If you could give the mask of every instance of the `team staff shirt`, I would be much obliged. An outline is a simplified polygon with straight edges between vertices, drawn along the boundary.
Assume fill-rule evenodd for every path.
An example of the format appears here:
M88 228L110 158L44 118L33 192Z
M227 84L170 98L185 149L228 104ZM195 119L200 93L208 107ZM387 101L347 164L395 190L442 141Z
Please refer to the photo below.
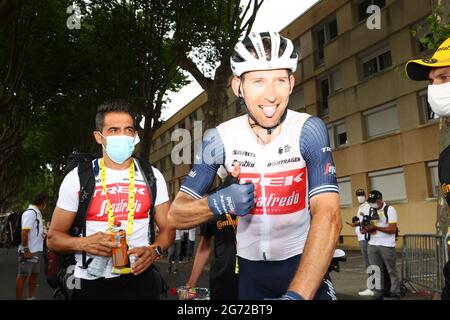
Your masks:
M229 174L233 169L232 163L236 160L240 163L241 171L239 183L254 182L256 194L255 205L250 214L240 217L237 232L237 256L253 261L266 260L280 261L302 253L310 226L309 200L316 195L329 192L338 193L335 168L333 161L326 127L320 118L288 110L279 135L271 143L264 145L258 144L248 122L248 115L232 119L205 133L202 150L196 154L194 166L183 182L180 190L197 199L201 198L208 190L220 165L224 165Z
M44 227L43 222L42 215L39 209L35 205L30 205L26 211L22 213L21 230L29 230L28 237L28 246L31 253L42 252L43 250L43 231ZM18 247L19 251L23 251L23 247L21 243Z
M147 187L138 166L135 160L135 210L133 228L131 237L127 237L127 241L129 248L145 246L149 245L149 212L151 204L150 197L150 192ZM107 195L111 203L115 217L121 222L121 227L126 231L128 224L128 215L127 211L128 201L129 177L129 169L121 170L114 170L106 167L106 185ZM100 177L99 160L97 159L92 161L95 174L95 191L88 209L86 224L86 237L97 232L105 232L108 227L108 217L106 197L102 190L102 186ZM79 201L80 182L78 175L77 168L68 173L61 184L57 206L62 209L73 212L77 212ZM155 168L152 166L157 183L157 194L155 206L163 203L169 201L166 184L163 175ZM75 277L91 280L96 278L88 274L87 270L81 268L82 264L82 254L76 254L77 265L75 269ZM104 277L109 278L119 276L115 274L111 274L112 264L111 259L109 259L107 270Z
M390 234L383 232L377 230L374 234L373 232L368 243L369 245L376 246L395 247L395 234ZM384 209L387 203L384 203L382 208L377 210L377 212L380 218L378 221L375 221L375 225L378 227L388 227L390 223L397 223L397 212L393 206L388 206L388 224L386 217L384 213Z
M369 215L370 210L370 206L367 201L360 205L358 209L357 216L359 218L360 224L363 220L363 218L365 215ZM365 241L365 234L362 234L360 228L360 226L356 226L355 228L355 232L359 241Z
M207 239L214 238L214 258L210 270L210 284L211 298L215 300L234 300L238 299L238 276L236 273L236 244L235 229L237 228L238 220L235 215L225 215L227 216L214 217L200 226L200 234Z

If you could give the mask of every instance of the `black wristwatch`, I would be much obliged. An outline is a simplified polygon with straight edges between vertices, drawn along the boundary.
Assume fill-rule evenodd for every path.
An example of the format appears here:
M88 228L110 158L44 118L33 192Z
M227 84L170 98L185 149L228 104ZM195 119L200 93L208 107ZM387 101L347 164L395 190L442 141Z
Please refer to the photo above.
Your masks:
M158 257L161 257L163 254L163 252L160 246L155 246L157 247L153 247L155 252Z

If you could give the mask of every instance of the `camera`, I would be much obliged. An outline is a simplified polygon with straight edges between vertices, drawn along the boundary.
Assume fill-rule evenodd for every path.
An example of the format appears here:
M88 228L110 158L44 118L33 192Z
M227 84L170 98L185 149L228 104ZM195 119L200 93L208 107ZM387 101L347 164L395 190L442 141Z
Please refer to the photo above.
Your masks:
M371 224L372 218L368 215L364 215L361 223L361 227L365 228L369 228Z
M359 217L355 216L352 218L352 223L357 225L358 227L360 224L360 222Z
M364 228L369 228L373 221L379 220L379 216L376 208L370 208L369 214L363 216L363 219L360 225Z

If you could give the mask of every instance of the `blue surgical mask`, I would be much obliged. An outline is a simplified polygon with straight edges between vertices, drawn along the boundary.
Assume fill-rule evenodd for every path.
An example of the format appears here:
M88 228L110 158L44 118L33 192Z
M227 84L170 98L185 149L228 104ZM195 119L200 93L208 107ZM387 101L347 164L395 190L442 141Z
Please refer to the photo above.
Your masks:
M129 158L130 158L134 150L135 141L135 137L125 136L127 135L109 136L105 137L102 135L107 141L106 147L105 149L107 154L111 160L118 164L122 164Z

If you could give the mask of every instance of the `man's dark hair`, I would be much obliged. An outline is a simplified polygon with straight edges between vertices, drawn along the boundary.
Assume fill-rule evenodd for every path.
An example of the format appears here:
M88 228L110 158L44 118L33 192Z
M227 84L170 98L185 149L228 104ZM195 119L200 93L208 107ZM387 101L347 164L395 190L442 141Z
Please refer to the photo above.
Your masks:
M42 205L47 202L48 198L46 194L42 193L37 193L33 198L31 204L32 202L32 205L38 206Z
M134 112L132 111L132 107L130 103L123 99L116 99L110 100L105 102L98 107L95 119L96 130L102 132L104 124L105 114L112 112L122 113L126 113L130 115L133 121L133 127L136 128L135 122L136 120Z

